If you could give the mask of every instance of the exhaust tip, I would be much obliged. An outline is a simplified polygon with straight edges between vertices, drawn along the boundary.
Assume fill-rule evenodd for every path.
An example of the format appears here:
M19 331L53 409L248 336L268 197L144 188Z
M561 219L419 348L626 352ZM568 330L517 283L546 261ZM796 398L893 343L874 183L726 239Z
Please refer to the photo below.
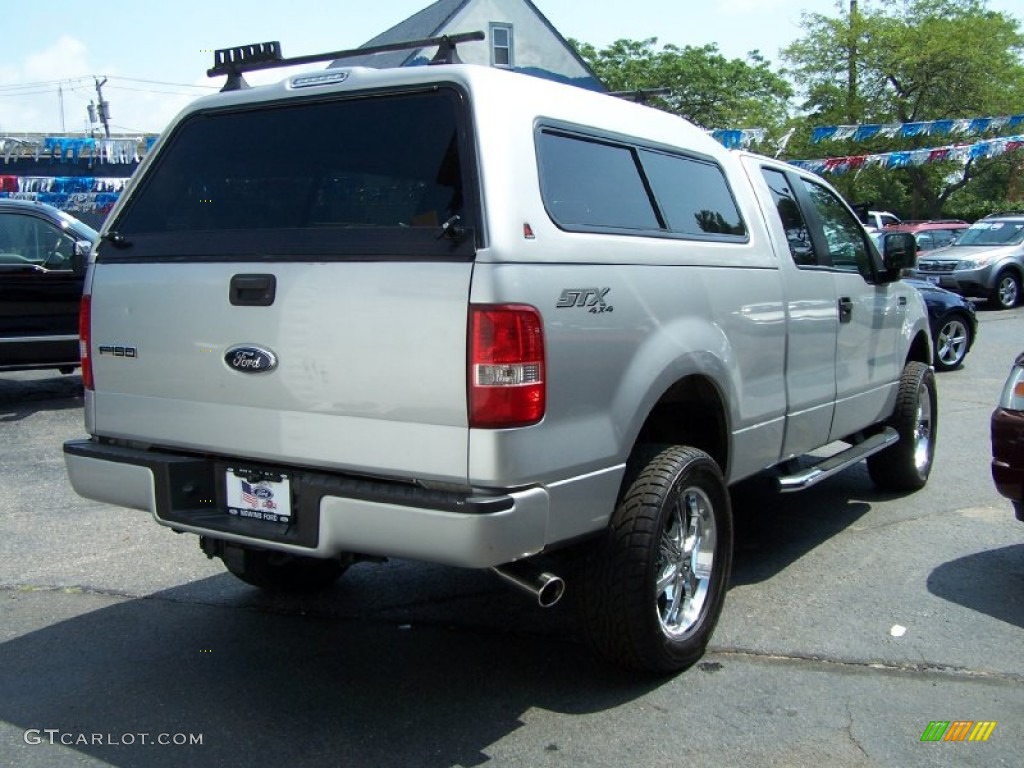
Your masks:
M540 574L538 578L537 600L540 607L544 608L548 608L553 606L561 600L565 590L565 584L563 579L553 574L545 572Z
M562 578L554 574L540 570L525 562L519 561L500 566L492 567L492 571L505 580L522 590L534 595L539 606L543 608L548 608L553 606L561 600L565 590L565 583Z

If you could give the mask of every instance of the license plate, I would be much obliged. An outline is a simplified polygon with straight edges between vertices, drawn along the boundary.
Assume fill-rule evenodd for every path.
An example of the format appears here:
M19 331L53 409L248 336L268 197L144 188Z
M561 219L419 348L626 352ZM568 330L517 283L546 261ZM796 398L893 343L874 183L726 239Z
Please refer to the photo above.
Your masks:
M292 515L290 489L290 481L287 475L248 470L228 467L225 473L226 507L229 514L243 518L278 523L289 523Z
M940 276L936 275L925 275L926 280L932 283L932 284L939 285L941 280Z

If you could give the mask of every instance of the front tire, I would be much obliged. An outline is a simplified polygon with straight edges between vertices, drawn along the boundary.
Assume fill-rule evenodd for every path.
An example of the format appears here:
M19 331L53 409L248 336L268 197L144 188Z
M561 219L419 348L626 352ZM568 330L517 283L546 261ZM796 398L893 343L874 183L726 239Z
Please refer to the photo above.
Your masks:
M1021 287L1021 279L1016 273L1009 269L1004 269L997 277L990 299L1000 309L1010 309L1016 306L1020 299Z
M868 473L876 485L885 490L902 491L918 490L926 484L933 464L937 426L937 397L934 373L930 367L921 362L909 362L904 368L893 413L886 423L898 432L900 441L886 449L867 458Z
M661 672L679 671L695 663L703 654L722 610L732 559L732 515L728 492L717 464L704 451L682 446L659 446L643 453L634 464L635 477L626 487L603 538L594 543L587 555L580 600L581 620L587 641L598 655L618 665L634 669Z

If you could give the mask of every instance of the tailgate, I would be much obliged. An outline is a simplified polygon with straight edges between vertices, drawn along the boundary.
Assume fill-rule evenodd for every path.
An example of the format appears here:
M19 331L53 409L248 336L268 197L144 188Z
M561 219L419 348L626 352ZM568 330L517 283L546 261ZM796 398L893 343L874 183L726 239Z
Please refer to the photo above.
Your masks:
M95 383L93 433L218 454L406 477L465 482L467 468L466 363L466 315L472 262L296 262L267 264L96 264L92 287L92 350ZM233 306L229 294L233 277L272 274L276 293L270 306ZM263 372L231 368L230 360L255 349L275 356L276 368Z
M476 183L465 96L457 87L434 84L412 89L294 93L280 87L229 94L179 121L154 151L106 227L91 275L91 350L95 379L93 430L96 434L235 457L384 475L465 483L467 475L466 343L469 287L478 240ZM272 371L256 364L275 360Z

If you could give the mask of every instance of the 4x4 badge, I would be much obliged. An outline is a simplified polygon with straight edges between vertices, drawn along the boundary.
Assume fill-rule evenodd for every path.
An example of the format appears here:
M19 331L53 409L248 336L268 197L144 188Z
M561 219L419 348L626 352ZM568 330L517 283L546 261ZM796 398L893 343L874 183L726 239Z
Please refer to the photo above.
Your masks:
M610 291L610 287L599 288L595 287L592 288L579 288L563 289L556 305L556 309L575 308L589 308L589 312L595 314L613 311L613 307L606 302L605 298Z
M277 358L275 354L267 349L251 345L238 345L228 349L224 356L225 363L232 369L244 373L265 373L274 370L277 366Z

